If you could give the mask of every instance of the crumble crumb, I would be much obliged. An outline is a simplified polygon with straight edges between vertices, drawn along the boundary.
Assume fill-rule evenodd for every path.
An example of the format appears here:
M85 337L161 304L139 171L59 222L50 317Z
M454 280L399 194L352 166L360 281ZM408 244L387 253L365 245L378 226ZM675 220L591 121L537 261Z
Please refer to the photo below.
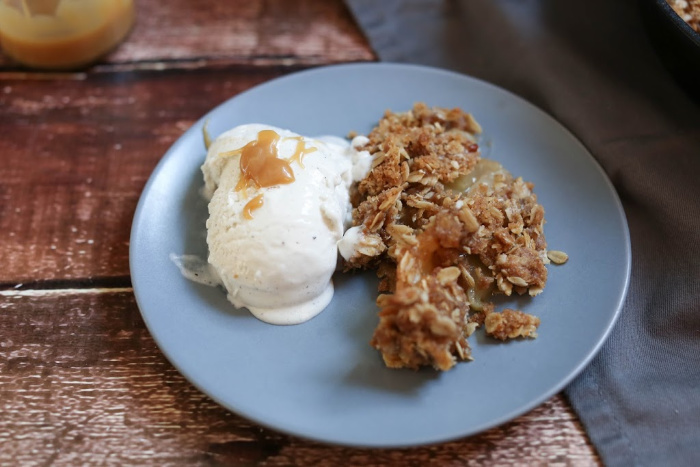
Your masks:
M503 341L520 337L526 337L533 338L537 337L537 329L540 324L540 319L537 317L518 310L505 309L501 312L495 313L489 313L485 318L485 329L487 334L495 338Z

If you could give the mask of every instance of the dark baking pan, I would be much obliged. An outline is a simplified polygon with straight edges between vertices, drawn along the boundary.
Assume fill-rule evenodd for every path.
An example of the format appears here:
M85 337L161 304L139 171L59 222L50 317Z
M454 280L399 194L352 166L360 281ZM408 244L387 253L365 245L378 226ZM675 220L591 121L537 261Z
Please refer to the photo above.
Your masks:
M689 93L700 102L700 34L692 29L672 8L665 0L639 0L640 7L643 19L652 43L664 64L683 87Z

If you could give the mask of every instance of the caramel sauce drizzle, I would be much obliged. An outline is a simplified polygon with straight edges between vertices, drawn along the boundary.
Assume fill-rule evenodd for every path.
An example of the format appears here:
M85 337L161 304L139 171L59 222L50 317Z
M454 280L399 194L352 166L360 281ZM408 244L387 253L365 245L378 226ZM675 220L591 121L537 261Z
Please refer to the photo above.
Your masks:
M313 147L306 147L302 137L290 138L298 141L294 154L288 159L279 158L277 146L281 136L272 130L263 130L258 133L257 139L236 150L221 153L219 157L226 157L240 155L240 169L241 175L234 191L241 191L251 187L257 189L280 185L293 183L295 179L291 163L296 162L304 169L303 160L304 156L318 150ZM243 211L244 218L249 220L253 218L253 212L264 205L263 193L259 193L246 204Z
M304 168L303 161L304 156L314 152L318 149L314 147L306 147L302 137L294 137L289 139L297 140L297 145L294 153L288 160L291 162L297 162L302 169Z
M254 219L253 212L263 206L263 195L264 194L260 193L248 202L245 206L243 210L243 217L248 220Z

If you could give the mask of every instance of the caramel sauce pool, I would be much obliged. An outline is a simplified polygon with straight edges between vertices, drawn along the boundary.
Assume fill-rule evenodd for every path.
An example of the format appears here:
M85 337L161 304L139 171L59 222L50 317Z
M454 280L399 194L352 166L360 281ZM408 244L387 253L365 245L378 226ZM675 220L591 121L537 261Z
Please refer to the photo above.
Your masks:
M288 159L280 159L277 147L281 136L272 130L261 130L258 134L257 139L238 149L220 154L224 156L240 155L239 165L241 174L240 179L236 186L234 191L241 191L249 187L253 187L257 189L280 185L293 183L295 178L291 163L296 162L304 169L303 160L304 156L318 150L313 147L307 148L302 137L291 138L298 141L293 155ZM253 212L264 205L263 194L258 194L245 205L243 215L245 219L253 219Z
M60 0L24 0L6 1L0 0L0 42L6 54L25 65L45 69L69 69L86 65L109 51L125 38L134 23L135 13L133 0L107 0L87 2Z
M269 187L282 184L289 184L295 181L294 174L290 162L278 157L277 143L281 137L273 130L263 130L258 133L258 139L249 143L241 149L240 166L241 178L236 187L236 192L250 186L258 188Z

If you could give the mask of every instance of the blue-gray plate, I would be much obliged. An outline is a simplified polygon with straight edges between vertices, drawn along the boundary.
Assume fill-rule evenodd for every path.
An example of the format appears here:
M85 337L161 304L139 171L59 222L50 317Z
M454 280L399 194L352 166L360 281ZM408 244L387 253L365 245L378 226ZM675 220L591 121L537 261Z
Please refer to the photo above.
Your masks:
M163 353L188 380L222 406L263 426L310 439L351 446L394 447L440 442L474 434L520 416L558 392L582 370L599 349L611 329L622 306L629 279L631 259L629 234L622 206L608 178L585 147L558 122L523 99L487 83L460 74L418 66L391 64L348 64L303 71L267 82L228 100L205 115L172 146L155 169L142 194L132 226L130 258L133 287L144 321ZM352 130L367 134L387 109L404 112L418 100L432 106L459 107L474 114L484 129L482 144L484 155L500 161L514 174L532 182L546 213L545 233L550 248L567 252L570 258L564 266L550 265L548 286L539 297L504 301L542 318L538 339L499 343L484 337L480 330L471 338L474 361L461 363L448 372L386 369L379 354L367 344L377 323L376 282L373 273L335 274L336 295L327 310L305 324L284 327L266 324L228 303L222 290L185 280L168 256L194 253L206 259L205 226L207 205L198 192L203 185L200 168L205 156L201 127L207 119L212 137L241 123L266 123L309 135L345 135Z

